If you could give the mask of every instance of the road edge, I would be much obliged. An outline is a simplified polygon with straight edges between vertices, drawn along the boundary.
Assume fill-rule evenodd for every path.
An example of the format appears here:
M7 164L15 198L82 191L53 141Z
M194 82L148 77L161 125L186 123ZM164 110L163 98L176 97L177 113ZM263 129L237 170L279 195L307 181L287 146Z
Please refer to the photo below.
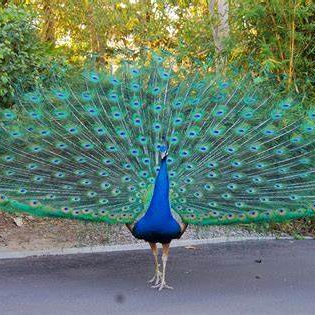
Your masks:
M145 243L141 243L118 245L107 245L86 247L70 248L61 248L49 249L30 251L16 251L0 250L0 259L10 259L31 257L44 256L69 255L77 254L96 253L114 252L125 251L141 250L145 250L149 249L148 245L144 242ZM233 242L250 241L256 241L273 240L282 239L292 240L295 238L289 237L280 237L267 236L265 237L225 237L210 239L198 239L176 240L172 241L172 247L180 247L193 246L205 244L213 244ZM303 239L312 239L311 237L307 238L307 237Z

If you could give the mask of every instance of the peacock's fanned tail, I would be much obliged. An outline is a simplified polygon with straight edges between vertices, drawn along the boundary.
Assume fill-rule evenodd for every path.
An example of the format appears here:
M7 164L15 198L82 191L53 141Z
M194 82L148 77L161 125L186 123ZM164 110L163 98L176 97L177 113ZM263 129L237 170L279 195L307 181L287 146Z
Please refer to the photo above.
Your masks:
M314 215L315 184L314 177L314 158L315 110L301 112L297 98L283 97L281 92L271 88L264 80L228 71L220 76L212 73L198 74L185 73L158 55L152 55L142 63L124 63L114 71L85 69L82 76L57 81L50 89L41 88L31 93L20 93L15 108L2 110L0 114L0 209L6 211L19 211L41 216L56 216L117 223L133 222L145 210L158 168L160 146L167 142L170 151L167 160L169 170L171 207L186 222L194 224L220 224L277 221Z

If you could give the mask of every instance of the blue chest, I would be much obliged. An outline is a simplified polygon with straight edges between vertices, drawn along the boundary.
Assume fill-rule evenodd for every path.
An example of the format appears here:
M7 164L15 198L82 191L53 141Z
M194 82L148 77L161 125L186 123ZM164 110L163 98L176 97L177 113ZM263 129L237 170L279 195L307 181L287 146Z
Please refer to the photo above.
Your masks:
M179 238L181 235L181 231L180 226L174 218L172 217L167 218L167 220L161 219L152 220L150 217L144 216L136 223L133 229L133 234L136 238L143 239L146 241L156 243L169 243L173 239Z

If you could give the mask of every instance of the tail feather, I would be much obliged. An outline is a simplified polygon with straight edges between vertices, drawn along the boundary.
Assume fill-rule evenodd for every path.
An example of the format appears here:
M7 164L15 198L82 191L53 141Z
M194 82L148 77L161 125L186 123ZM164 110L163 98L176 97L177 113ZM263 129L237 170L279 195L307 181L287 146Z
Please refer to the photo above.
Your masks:
M192 75L182 71L160 56L154 54L142 63L125 63L113 71L85 69L81 77L57 82L49 89L40 88L36 91L19 95L16 108L1 110L0 141L0 193L3 199L1 209L8 211L18 210L40 215L61 216L118 223L132 223L145 209L144 198L152 188L158 167L160 149L167 141L172 208L187 222L195 224L224 224L240 222L277 221L314 214L314 151L315 113L311 110L307 113L301 113L298 100L272 88L263 78L252 78L248 75L241 76L230 71L220 75L205 73Z

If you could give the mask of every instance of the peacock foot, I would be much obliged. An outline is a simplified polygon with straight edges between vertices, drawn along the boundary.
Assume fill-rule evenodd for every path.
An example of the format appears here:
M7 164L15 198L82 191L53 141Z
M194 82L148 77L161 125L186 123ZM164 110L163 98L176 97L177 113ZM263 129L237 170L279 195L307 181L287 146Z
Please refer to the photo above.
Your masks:
M173 290L173 287L172 287L168 285L167 285L165 281L160 281L162 282L156 285L153 285L152 288L158 288L158 291L161 291L163 289L168 289Z
M152 279L149 280L148 283L153 283L154 281L154 285L158 285L160 282L162 278L162 274L158 269Z

